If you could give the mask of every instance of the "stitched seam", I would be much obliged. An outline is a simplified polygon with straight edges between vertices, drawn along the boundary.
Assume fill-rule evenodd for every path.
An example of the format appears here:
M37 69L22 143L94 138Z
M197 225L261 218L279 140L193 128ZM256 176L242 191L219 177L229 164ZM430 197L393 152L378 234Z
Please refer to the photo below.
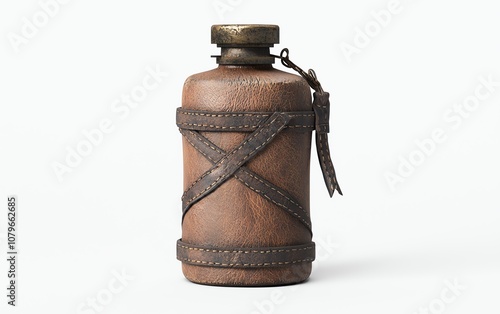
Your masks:
M207 249L192 247L180 244L177 244L177 246L185 249L205 252L218 253L242 253L246 254L255 253L265 254L274 253L287 252L291 252L314 249L314 247L310 246L302 248L290 249L282 249L260 250L225 250L211 249Z
M200 136L197 132L190 131L190 133L197 137L197 138L207 146L213 150L221 154L221 155L225 155L225 152L224 152L218 148L214 145L213 145L207 141L204 137Z
M199 178L188 188L186 192L190 189L198 182L208 175L212 173L232 155L234 154L241 149L257 136L264 131L264 127L243 142L237 149L233 150L230 154L223 157L212 170L206 173ZM270 123L272 123L277 119L275 119ZM244 157L247 159L248 155ZM220 179L220 177L217 179L216 180Z
M202 127L208 128L223 129L233 129L252 128L256 128L259 126L255 125L249 125L231 126L227 126L213 125L205 124L187 123L178 123L178 125L184 125Z
M195 183L195 184L208 175L212 173L219 168L219 166L225 162L230 156L234 154L241 149L257 136L264 131L264 127L261 130L242 143L238 148L239 149L234 150L228 155L224 157L218 162L217 167L207 173L199 178ZM227 177L227 174L222 174L224 175L219 176L215 181L202 191L188 201L188 204L202 194L207 191L219 181L223 178ZM243 158L236 166L240 166L252 153L260 148L263 144L261 144ZM268 137L264 143L267 143L278 131L272 134L269 138ZM276 121L277 117L271 121L269 125Z
M254 263L221 263L209 261L195 260L194 260L187 258L181 258L181 261L186 261L190 262L195 263L210 265L231 266L261 266L280 265L293 264L295 263L312 261L314 260L313 258L309 258L297 260L281 262L276 262Z
M297 203L284 194L279 190L273 187L264 181L245 170L242 170L246 173L251 177L257 180L266 186L284 197L293 204L300 208L306 215L307 213L300 204Z
M185 115L192 116L217 117L269 117L271 114L253 114L249 113L227 114L214 114L199 112L190 112L182 111L182 109L178 109L178 113ZM181 125L200 127L219 129L234 129L253 128L257 128L259 125L246 125L232 126L228 126L209 124L202 124L182 122L176 124ZM296 124L298 125L286 126L286 128L312 128L316 126L312 125L304 125ZM289 117L313 117L316 115L313 113L309 114L290 114Z
M212 117L242 117L246 116L251 117L268 117L271 115L269 114L253 114L249 113L229 114L212 114L200 112L188 112L179 110L178 113L185 115L201 116Z
M287 128L313 128L316 126L312 125L289 125L291 126L287 126Z
M198 182L204 178L202 177L204 177L217 169L218 168L214 168L211 172L204 175L199 178L188 187L184 193L182 197L182 199L184 199L189 190ZM225 155L225 153L212 146L212 145L204 140L200 137L197 136L199 140L200 140L206 145L212 149L223 155ZM196 133L194 132L190 131L192 132L190 133Z
M295 205L299 208L300 208L306 215L307 213L300 204L299 204L295 202L280 191L259 178L253 175L247 171L243 169L241 169L241 170L254 179L260 182L272 190L276 192L284 197L291 203ZM186 137L186 140L199 152L208 159L212 161L216 161L214 159L209 156L196 146L190 139ZM236 175L234 176L238 179L250 188L251 188L245 181ZM264 192L252 188L255 192L259 192L265 195ZM283 206L285 205L281 204L279 204Z
M311 114L289 114L290 117L313 117L316 115L313 113Z
M282 207L295 216L300 220L310 229L311 229L311 227L310 223L297 213L289 208L285 205L278 202L269 197L266 193L260 190L258 190L254 188L237 176L234 176L246 186L255 192L259 194L276 205Z
M229 114L231 113L225 114L220 114L216 113L214 114L199 112L187 112L182 110L178 110L178 113L185 115L201 116L210 117L242 117L246 116L251 117L268 117L272 115L270 114L259 114L245 113ZM313 113L309 114L289 114L290 117L313 117L316 115ZM326 106L323 107L326 108Z
M177 125L183 125L199 127L207 128L222 129L233 129L256 128L259 126L257 125L250 125L230 126L226 126L216 125L206 124L186 123L177 123ZM287 128L312 128L316 127L313 125L302 125L299 124L295 125L291 125L285 127Z
M286 209L291 213L295 215L310 228L310 223L302 217L293 211L285 205L278 202L272 199L267 194L262 191L256 189L251 186L245 181L237 175L233 175L246 186L255 192L263 196L275 204ZM284 197L293 204L297 206L308 216L306 211L298 204L293 201L285 195L278 190L268 184L264 181L253 175L247 171L243 169L240 170L244 172L256 180L257 180L269 188L275 191ZM210 160L214 161L215 160L206 154L193 143L190 139L186 137L186 140L199 152L204 156ZM195 132L190 132L193 134ZM202 138L198 137L200 140Z
M266 127L262 127L259 131L251 136L241 144L238 148L234 150L228 155L222 158L212 170L208 172L203 175L191 185L191 187L186 190L186 195L190 189L197 183L205 177L209 175L218 169L220 165L222 165L227 159L245 146L251 141L255 139L260 133L264 132L265 128ZM250 152L239 162L238 162L236 166L239 166L248 159L249 156L266 144L278 133L281 128L279 128L274 132L260 145L256 147ZM188 206L191 202L204 193L210 189L215 185L222 179L228 176L228 174L224 174L215 179L215 181L206 188L193 197L189 200L187 202L186 206ZM271 125L281 116L278 116L270 122L265 125L267 126Z
M198 146L193 143L190 139L185 136L185 139L200 153L208 159L212 161L216 161L215 160L202 151Z
M213 150L223 155L225 154L225 153L215 147L205 140L195 132L191 131L189 131L192 135L196 136L198 140L199 140L204 144ZM185 135L186 140L198 151L206 157L210 159L211 160L215 161L199 149L196 146L193 142L191 142ZM183 194L181 198L183 200L184 200L188 191L195 185L197 181L190 185L190 186Z
M330 172L330 171L329 167L327 167L325 158L324 154L323 143L322 135L320 132L319 137L320 152L322 163L327 174L327 177L329 181L329 186L331 190L334 190L332 175Z
M331 165L329 172L335 185L337 185L338 184L336 178L333 167L333 164L330 157L329 145L325 145L326 151L326 155L329 162L329 165ZM325 138L327 141L326 135ZM333 189L333 186L332 187Z

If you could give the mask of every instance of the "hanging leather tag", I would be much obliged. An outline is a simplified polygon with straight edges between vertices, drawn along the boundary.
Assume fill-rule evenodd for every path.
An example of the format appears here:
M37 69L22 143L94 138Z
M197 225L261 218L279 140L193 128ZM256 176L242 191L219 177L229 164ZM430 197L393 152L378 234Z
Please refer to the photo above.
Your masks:
M312 104L315 115L316 146L319 160L323 175L330 197L332 197L335 190L341 195L343 195L337 180L335 170L330 155L328 140L329 127L330 109L329 93L324 91L314 71L311 68L307 73L295 64L289 59L289 51L286 47L281 53L280 56L274 56L280 59L283 65L296 71L307 81L311 88L315 91L313 95L314 99Z

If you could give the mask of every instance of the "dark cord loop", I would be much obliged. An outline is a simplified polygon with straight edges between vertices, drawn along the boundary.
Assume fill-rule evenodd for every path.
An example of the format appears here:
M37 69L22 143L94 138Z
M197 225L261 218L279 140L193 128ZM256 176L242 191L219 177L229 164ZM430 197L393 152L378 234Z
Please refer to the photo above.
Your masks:
M291 61L289 57L289 48L285 48L281 51L280 56L274 56L277 58L281 59L281 62L284 66L292 69L299 73L307 82L310 86L313 89L317 92L324 93L321 85L317 78L315 71L313 69L309 69L307 73L302 69Z

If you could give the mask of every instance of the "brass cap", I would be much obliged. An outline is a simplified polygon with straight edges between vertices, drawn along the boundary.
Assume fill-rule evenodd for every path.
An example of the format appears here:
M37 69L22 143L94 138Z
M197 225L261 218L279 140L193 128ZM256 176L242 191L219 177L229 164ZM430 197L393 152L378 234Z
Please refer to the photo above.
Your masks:
M279 43L279 25L245 24L231 24L229 25L213 25L211 29L211 42L219 47L273 47L274 45Z

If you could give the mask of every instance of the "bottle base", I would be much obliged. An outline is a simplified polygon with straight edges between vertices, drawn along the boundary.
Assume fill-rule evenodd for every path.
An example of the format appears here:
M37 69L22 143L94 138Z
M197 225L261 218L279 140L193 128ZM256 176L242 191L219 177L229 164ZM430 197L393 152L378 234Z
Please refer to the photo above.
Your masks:
M280 267L252 268L228 268L192 265L183 263L182 268L184 276L191 282L206 285L221 286L244 287L253 287L276 286L296 284L306 281L309 277L311 273L312 265L311 261L303 263Z

